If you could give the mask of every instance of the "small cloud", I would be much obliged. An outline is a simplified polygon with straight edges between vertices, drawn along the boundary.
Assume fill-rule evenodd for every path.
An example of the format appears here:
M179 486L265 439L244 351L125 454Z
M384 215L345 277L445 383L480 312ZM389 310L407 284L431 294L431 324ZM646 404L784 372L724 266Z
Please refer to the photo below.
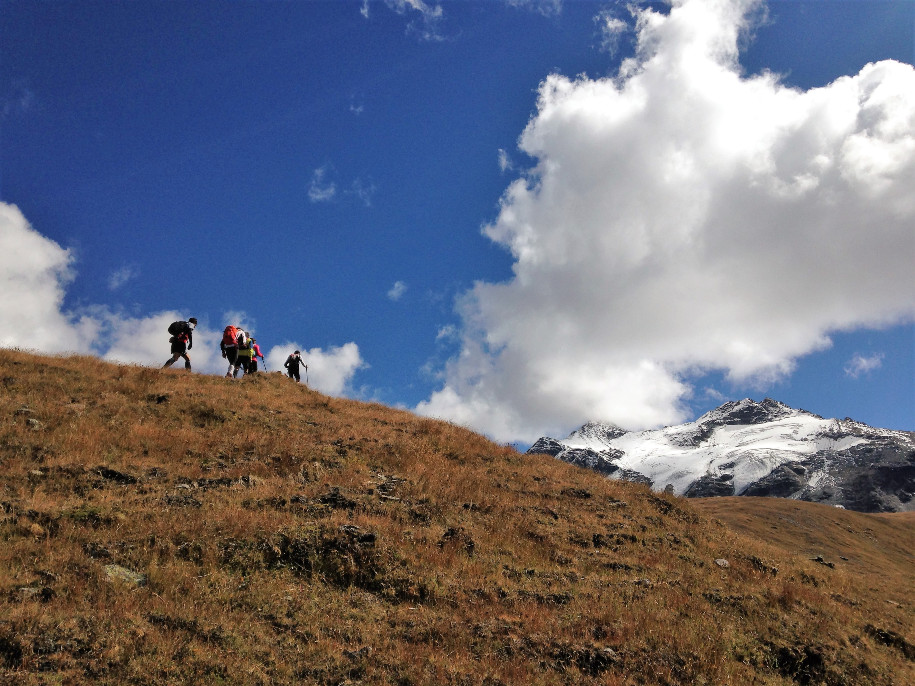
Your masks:
M617 53L621 36L625 33L628 28L627 23L620 19L614 16L612 10L606 9L597 14L594 19L598 26L598 30L601 37L601 50L614 56Z
M423 0L384 0L391 9L399 14L404 14L409 10L417 11L424 17L432 18L441 16L443 11L440 5L427 3Z
M139 275L139 271L136 267L128 265L117 270L110 275L108 281L108 288L112 291L116 291L129 281Z
M364 180L357 177L352 183L349 193L357 198L367 207L371 207L372 203L372 199L377 188L371 180Z
M856 353L848 363L844 367L845 374L850 377L856 379L863 374L868 374L882 366L884 355L883 353L876 353L868 357L865 357Z
M360 14L366 19L370 18L369 17L369 0L363 0L362 6L360 10Z
M456 326L452 324L448 324L439 329L436 336L436 341L443 341L456 340L459 336L459 332Z
M396 302L402 297L409 287L402 281L398 280L387 293L387 297L391 300Z
M507 4L512 7L529 10L540 14L546 17L559 16L562 12L563 0L506 0Z
M349 111L357 116L361 115L365 109L365 102L364 104L365 94L362 92L351 92L349 100Z
M335 173L333 166L328 163L314 171L308 189L309 200L313 203L329 202L335 200L338 194L338 183L330 177ZM371 206L376 187L371 179L356 178L348 188L344 185L340 193L345 197L354 197L367 207Z
M510 171L512 171L514 167L510 158L508 154L505 150L500 148L498 151L498 161L501 172L504 173Z
M308 194L310 201L314 203L323 202L327 202L333 199L336 194L336 186L335 182L328 180L329 166L325 165L314 171L309 185Z
M726 396L722 393L716 389L712 387L708 387L704 389L704 394L705 398L709 399L716 402L723 402L726 400Z
M410 12L419 12L419 18L409 23L407 29L408 33L416 33L425 41L440 41L444 40L441 30L441 25L444 19L444 13L440 4L428 3L423 0L384 0L390 9L401 15L406 15ZM362 15L367 17L367 7L364 6L365 11Z

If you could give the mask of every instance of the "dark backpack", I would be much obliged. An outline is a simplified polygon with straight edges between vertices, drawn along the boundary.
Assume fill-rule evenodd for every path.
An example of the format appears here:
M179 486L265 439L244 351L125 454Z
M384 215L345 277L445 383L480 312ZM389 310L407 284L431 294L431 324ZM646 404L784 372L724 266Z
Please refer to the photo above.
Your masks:
M177 336L182 333L187 332L190 328L188 322L184 321L176 321L169 325L168 329L168 333L173 336Z

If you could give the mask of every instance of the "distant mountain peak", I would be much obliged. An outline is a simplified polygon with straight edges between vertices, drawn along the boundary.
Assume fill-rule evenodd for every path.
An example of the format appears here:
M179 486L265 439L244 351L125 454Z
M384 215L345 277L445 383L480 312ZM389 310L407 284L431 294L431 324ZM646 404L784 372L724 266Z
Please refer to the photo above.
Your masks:
M611 440L624 435L628 432L617 425L610 423L592 421L585 424L570 435L570 438L597 438L603 440Z
M795 409L785 404L770 398L765 398L761 403L748 398L740 400L727 402L717 408L706 413L696 420L696 424L707 424L711 423L719 425L740 424L760 424L773 421L791 416L804 415L815 417L820 417L804 410Z
M561 441L543 436L527 452L544 453L616 478L646 482L656 490L673 489L675 494L697 497L720 495L778 496L826 503L864 511L915 510L915 433L874 428L853 420L826 419L767 397L759 402L746 398L725 403L692 422L656 430L628 432L610 423L588 422Z

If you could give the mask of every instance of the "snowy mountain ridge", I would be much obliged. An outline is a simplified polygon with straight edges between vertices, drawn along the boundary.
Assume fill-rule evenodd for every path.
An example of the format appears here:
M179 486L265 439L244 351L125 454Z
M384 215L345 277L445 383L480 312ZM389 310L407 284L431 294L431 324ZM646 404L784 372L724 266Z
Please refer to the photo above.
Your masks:
M546 453L572 463L594 469L611 477L646 482L657 490L671 489L675 494L696 497L719 495L767 495L822 502L864 511L897 511L915 509L915 433L875 428L851 419L826 419L768 398L760 402L746 399L726 403L691 422L655 430L628 432L613 425L589 422L562 440L542 437L527 452Z

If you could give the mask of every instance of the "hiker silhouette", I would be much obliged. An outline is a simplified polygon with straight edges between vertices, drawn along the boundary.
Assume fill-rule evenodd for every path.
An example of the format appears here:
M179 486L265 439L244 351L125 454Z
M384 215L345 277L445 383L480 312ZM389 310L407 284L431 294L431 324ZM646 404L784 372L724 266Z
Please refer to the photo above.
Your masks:
M248 339L244 330L233 325L227 325L224 330L222 339L220 343L220 347L223 357L229 362L226 378L234 378L237 374L240 364L239 350L247 346Z
M172 357L163 365L163 368L168 368L180 358L184 358L185 362L185 370L191 371L191 363L190 356L186 353L192 348L193 342L193 331L197 324L197 318L191 317L187 321L179 320L174 322L168 327L168 331L171 335L170 341Z
M296 350L285 360L284 366L287 370L288 376L295 379L297 383L300 382L300 374L299 367L304 364L304 360L302 359L300 351ZM307 365L304 366L307 372Z

